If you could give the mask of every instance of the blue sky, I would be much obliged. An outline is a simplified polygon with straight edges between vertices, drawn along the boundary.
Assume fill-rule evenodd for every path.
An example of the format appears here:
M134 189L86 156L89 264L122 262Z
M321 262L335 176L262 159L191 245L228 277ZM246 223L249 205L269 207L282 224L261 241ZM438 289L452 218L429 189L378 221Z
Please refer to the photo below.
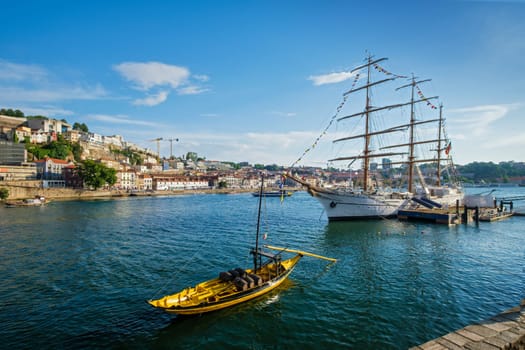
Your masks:
M87 124L91 131L105 135L118 134L135 143L156 150L156 143L147 141L158 137L180 139L173 146L174 156L193 151L212 160L289 165L311 146L327 125L354 79L348 70L362 63L367 51L378 57L389 57L382 67L398 74L412 74L433 80L421 86L425 96L438 95L443 106L456 163L465 164L474 161L524 161L525 131L525 1L272 1L20 1L2 1L2 28L0 32L0 108L20 109L27 115L39 114ZM334 126L298 164L324 166L333 151L331 132L342 134L344 130ZM162 141L161 155L170 156L170 142ZM350 99L347 106L358 102Z

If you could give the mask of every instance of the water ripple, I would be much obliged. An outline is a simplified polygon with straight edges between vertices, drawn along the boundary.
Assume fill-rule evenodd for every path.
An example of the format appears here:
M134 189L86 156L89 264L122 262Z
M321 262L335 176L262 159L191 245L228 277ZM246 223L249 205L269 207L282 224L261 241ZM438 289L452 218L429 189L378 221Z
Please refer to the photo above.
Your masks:
M266 201L261 230L269 235L265 243L291 247L337 258L337 264L327 265L325 261L304 257L288 281L268 295L233 308L200 317L171 317L150 307L144 300L176 291L217 275L220 271L239 266L251 266L250 250L255 233L256 199L250 195L210 195L52 203L43 210L30 211L0 208L0 273L4 280L0 287L0 338L6 348L242 348L265 349L371 348L394 349L410 347L513 306L524 296L525 272L520 263L524 258L523 218L515 218L493 225L447 227L394 221L361 221L349 223L329 223L319 218L321 210L317 202L305 193L296 193L282 204L278 199Z

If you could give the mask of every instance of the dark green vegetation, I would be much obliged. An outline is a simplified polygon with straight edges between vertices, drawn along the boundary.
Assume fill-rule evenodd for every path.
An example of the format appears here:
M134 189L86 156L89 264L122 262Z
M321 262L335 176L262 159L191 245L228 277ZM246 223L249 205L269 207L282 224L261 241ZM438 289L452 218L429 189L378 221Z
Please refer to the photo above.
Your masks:
M9 190L6 188L0 188L0 200L4 200L8 198L9 194Z
M84 123L79 123L75 122L73 125L73 130L76 130L84 132L89 132L89 130L86 124Z
M118 154L124 156L128 158L131 165L142 165L144 162L143 156L139 153L131 150L129 149L111 149L111 153Z
M481 183L485 182L488 183L495 182L508 183L510 178L515 177L520 177L525 176L525 163L521 162L508 161L496 164L492 162L475 162L460 166L456 166L461 177L461 181L465 183Z
M96 190L106 185L112 186L117 180L116 174L116 170L108 167L100 163L98 163L92 160L86 160L78 164L78 173L79 177L83 180L86 185Z
M46 157L65 160L72 155L75 161L80 161L80 157L82 152L82 149L79 143L72 143L63 139L63 138L59 133L58 140L43 145L33 144L26 142L26 147L27 151L31 154L37 159L42 159Z
M31 116L27 116L21 111L17 109L16 110L10 109L6 109L2 108L1 110L0 108L0 115L2 115L14 117L32 119L50 119L47 117L39 115ZM68 122L64 119L61 120L67 123Z
M18 117L22 118L25 117L23 112L17 109L16 110L10 109L6 109L2 108L1 110L0 108L0 115L2 115L14 117Z

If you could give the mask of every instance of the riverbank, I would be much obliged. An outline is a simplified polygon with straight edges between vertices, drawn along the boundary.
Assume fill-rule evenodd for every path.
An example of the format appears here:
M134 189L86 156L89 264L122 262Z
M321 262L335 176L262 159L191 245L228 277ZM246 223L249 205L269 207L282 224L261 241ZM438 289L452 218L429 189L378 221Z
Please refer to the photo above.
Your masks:
M4 182L0 184L0 188L7 188L9 192L9 196L6 200L18 200L28 198L33 198L37 196L42 196L49 200L74 200L100 198L113 198L139 196L157 196L176 195L199 194L228 194L252 192L257 191L253 189L206 189L184 190L162 191L137 191L115 190L91 190L81 189L59 188L39 188L40 182L36 181L26 181L13 183Z

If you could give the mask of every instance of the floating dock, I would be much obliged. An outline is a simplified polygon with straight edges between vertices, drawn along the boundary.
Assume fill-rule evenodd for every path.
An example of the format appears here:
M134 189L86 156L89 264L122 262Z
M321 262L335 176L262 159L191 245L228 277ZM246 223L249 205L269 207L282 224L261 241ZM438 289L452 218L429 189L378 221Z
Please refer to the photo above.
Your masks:
M490 213L484 215L480 215L479 220L479 221L490 222L503 220L509 218L514 215L512 212L505 212L503 213L498 213L494 214Z
M520 350L525 349L525 299L523 299L520 306L508 310L496 316L473 325L468 326L418 346L410 348L412 350L441 350L464 349L496 350L499 349Z
M503 220L519 214L507 210L503 208L491 208L469 207L457 207L453 209L431 208L420 206L413 206L413 207L398 210L397 216L399 220L414 220L427 221L439 224L455 225L456 224L474 222L490 222Z
M418 208L416 209L399 210L397 216L399 220L421 220L434 222L440 224L444 224L453 225L461 223L461 217L457 213L453 212L443 209L438 209Z
M456 224L474 222L479 223L480 221L489 222L504 220L514 215L525 215L525 208L520 208L514 211L514 201L519 200L525 200L525 196L520 197L494 198L489 195L485 196L477 196L464 197L464 204L460 206L460 201L457 199L455 207L444 206L434 201L424 197L413 197L409 203L402 209L398 210L397 216L399 220L418 220L427 221L439 224L455 225Z

